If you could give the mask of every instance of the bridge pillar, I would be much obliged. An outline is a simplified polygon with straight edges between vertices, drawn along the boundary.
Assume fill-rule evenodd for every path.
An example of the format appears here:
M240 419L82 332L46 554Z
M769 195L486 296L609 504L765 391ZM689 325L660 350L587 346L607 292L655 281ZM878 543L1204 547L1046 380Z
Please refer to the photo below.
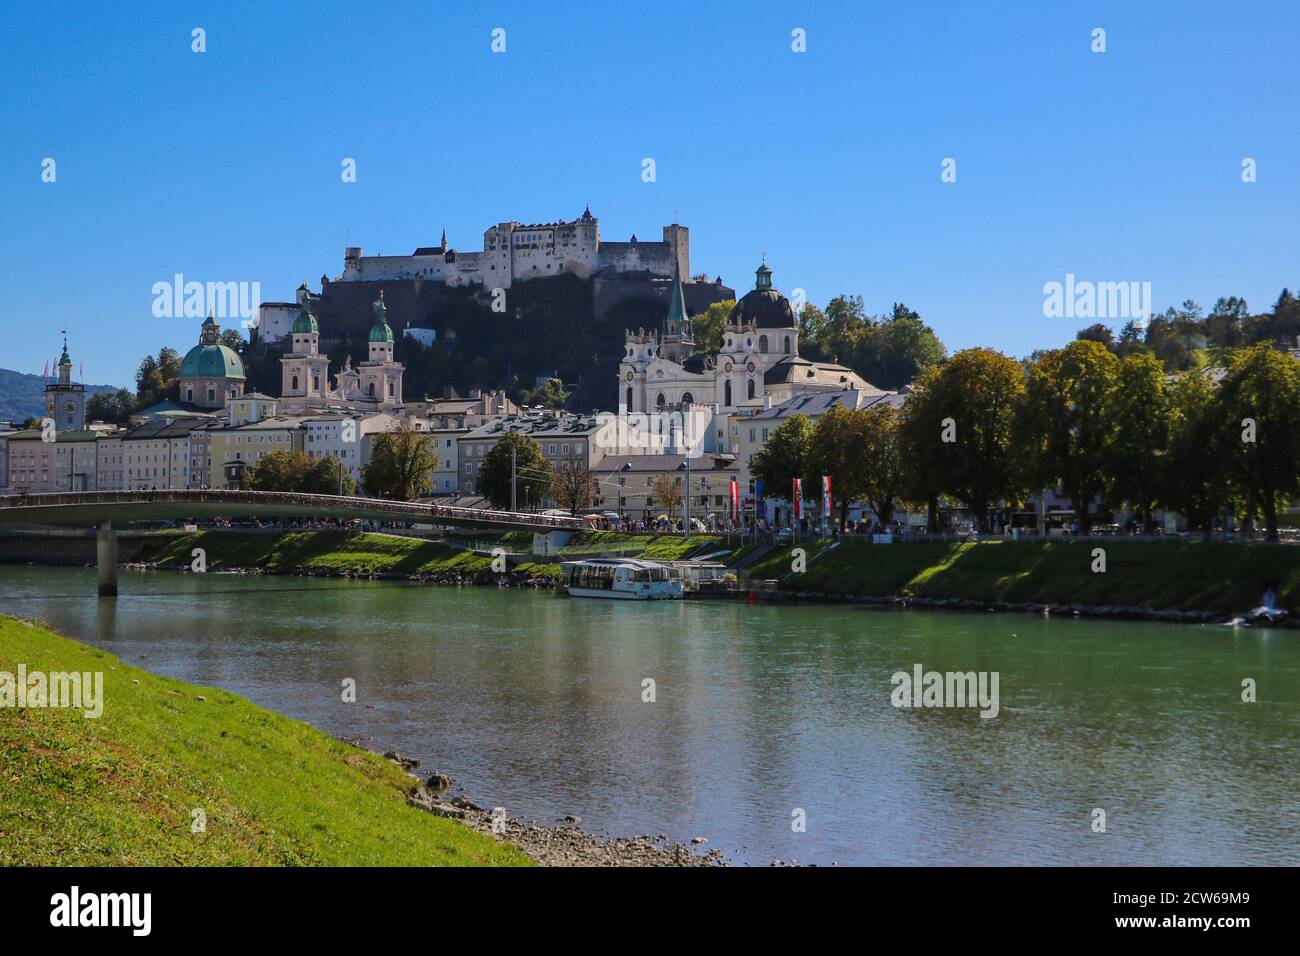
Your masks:
M554 531L546 533L534 533L532 551L533 555L555 555L572 537L574 533L567 531Z
M97 531L97 549L98 594L102 597L116 597L118 592L117 579L117 539L111 521L103 521Z

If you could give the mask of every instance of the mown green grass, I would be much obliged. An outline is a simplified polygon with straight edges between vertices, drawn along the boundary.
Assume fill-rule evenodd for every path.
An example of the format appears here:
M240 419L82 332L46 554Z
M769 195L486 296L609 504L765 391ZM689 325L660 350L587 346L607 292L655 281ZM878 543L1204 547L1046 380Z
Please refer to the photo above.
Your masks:
M1175 541L1157 542L1063 540L1044 542L984 542L874 545L856 541L846 542L809 566L806 572L785 578L780 586L798 591L881 597L894 595L985 600L1013 603L1074 603L1142 608L1240 612L1257 606L1267 580L1278 581L1278 604L1294 611L1300 607L1300 547ZM753 577L776 577L790 569L790 548L780 548L747 571ZM1105 549L1106 573L1092 572L1094 547Z
M747 577L755 579L771 579L780 578L792 571L794 548L802 548L805 552L805 559L809 562L831 544L814 538L805 541L797 542L789 547L783 547L775 549L745 569L744 573Z
M706 545L717 545L722 539L719 535L695 534L686 539L679 535L634 534L621 532L592 531L578 533L559 551L559 555L567 557L614 552L636 552L639 557L662 560L676 560L684 558L694 551Z
M589 531L576 533L558 552L562 556L576 556L609 552L642 550L654 540L655 535L602 531Z
M395 764L341 742L305 724L263 709L236 695L164 678L126 665L108 653L55 634L39 626L0 616L0 670L15 674L20 661L32 672L104 672L104 715L89 720L79 711L45 708L0 708L0 865L412 865L527 865L530 861L516 848L406 804L415 782ZM196 808L206 815L206 832L191 833Z
M318 570L362 574L378 573L425 574L448 570L470 573L491 569L491 557L424 540L394 535L331 530L327 531L294 531L275 534L228 531L201 531L179 536L149 537L142 545L140 561L165 566L191 566L193 548L205 549L208 570L258 567L281 572Z

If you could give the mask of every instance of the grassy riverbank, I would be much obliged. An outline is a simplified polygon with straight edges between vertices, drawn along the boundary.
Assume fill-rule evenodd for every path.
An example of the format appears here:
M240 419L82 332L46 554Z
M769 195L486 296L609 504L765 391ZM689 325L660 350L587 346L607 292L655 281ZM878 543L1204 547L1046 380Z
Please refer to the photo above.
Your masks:
M1209 543L1196 541L1140 542L1117 539L1110 541L1043 541L874 545L850 540L814 559L817 543L803 544L810 556L806 572L784 576L791 568L791 548L776 549L749 571L752 577L780 578L780 588L799 592L871 597L902 596L941 599L965 599L1004 603L1047 603L1236 613L1258 606L1266 580L1278 583L1278 607L1300 609L1300 546ZM1106 573L1092 572L1094 547L1105 550Z
M221 690L192 686L125 665L114 656L30 624L0 615L0 670L15 674L20 661L31 672L103 672L103 716L88 720L80 710L0 707L0 865L526 865L529 861L516 848L406 804L416 782L395 764ZM191 833L196 808L206 815L206 832ZM321 687L321 694L339 694L338 687Z
M143 562L164 567L190 567L194 548L204 549L208 571L242 568L260 568L274 572L314 571L357 574L386 573L416 575L453 571L469 574L490 570L492 558L422 539L392 535L346 531L289 531L281 533L261 533L230 531L203 531L152 536L142 544L140 558Z
M431 575L450 572L468 576L491 570L492 557L469 550L404 536L348 531L289 531L281 533L222 531L153 534L142 542L139 561L161 567L190 567L194 548L203 548L209 570L260 568L279 573L312 572L359 574ZM686 540L679 536L629 535L606 532L579 533L558 554L563 558L622 551L653 559L675 560L719 539L711 536L695 535ZM511 571L532 577L558 577L559 565L511 558ZM525 544L516 534L508 538L484 535L475 540L480 549L497 544L508 550L521 548Z
M1191 540L1133 541L1118 538L1106 541L1058 539L1042 541L873 545L861 540L847 540L833 548L814 539L797 543L807 554L807 571L792 574L792 547L775 548L743 572L752 579L779 579L782 590L849 597L951 599L1011 604L1072 604L1152 610L1243 612L1258 606L1266 581L1278 582L1278 606L1300 611L1300 546L1212 543ZM273 534L209 531L153 536L143 544L141 560L162 567L189 567L193 547L206 550L209 570L259 568L282 573L305 572L434 576L450 573L466 579L491 570L491 557L410 537L338 531L307 531ZM566 558L621 550L649 558L678 559L701 549L711 551L726 548L721 538L706 536L679 537L590 532L575 536L559 555ZM523 560L510 566L517 577L540 578L558 576L559 564ZM1092 572L1094 547L1106 550L1106 573ZM747 549L739 549L725 560L738 560Z

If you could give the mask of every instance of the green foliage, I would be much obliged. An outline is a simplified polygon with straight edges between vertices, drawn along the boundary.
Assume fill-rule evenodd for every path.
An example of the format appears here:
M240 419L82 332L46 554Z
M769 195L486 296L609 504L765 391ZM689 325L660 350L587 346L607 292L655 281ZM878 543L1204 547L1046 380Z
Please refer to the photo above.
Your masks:
M723 330L730 313L736 304L734 300L725 300L713 303L704 311L691 318L692 330L696 352L701 353L712 354L721 349L723 340Z
M127 424L136 404L134 395L127 389L121 388L116 390L97 393L90 396L86 403L86 421L98 420L121 425Z
M136 376L136 408L144 408L171 398L175 397L183 357L174 349L164 346L156 356L146 356L139 365Z
M848 503L862 498L867 489L867 471L861 421L863 413L835 404L818 417L808 446L803 487L806 493L820 494L822 476L830 476L832 498L840 504L840 528L846 527Z
M887 524L892 520L894 513L906 501L909 482L906 468L902 429L902 416L896 408L888 405L881 405L854 413L859 417L856 428L859 443L858 454L862 476L862 497L872 509L880 523Z
M307 494L352 495L356 493L356 483L333 455L313 460L301 451L286 452L281 450L265 456L245 471L241 487L248 490L282 492L294 492Z
M764 483L766 494L789 499L793 492L793 480L804 476L807 470L809 451L813 434L813 424L805 415L797 414L783 421L772 434L766 444L752 456L749 465L751 475ZM805 486L804 497L811 497L818 492Z
M1203 528L1208 532L1211 521L1230 496L1226 465L1222 451L1225 438L1217 405L1215 386L1205 375L1185 374L1175 379L1170 390L1169 446L1160 499L1165 506L1183 513L1191 526Z
M1158 360L1148 353L1132 353L1120 359L1116 384L1110 400L1111 439L1106 454L1106 499L1115 508L1127 503L1148 524L1168 477L1168 452L1171 408L1169 392L1164 371Z
M873 318L866 315L861 297L841 295L829 301L824 313L811 306L804 306L799 319L801 328L800 349L807 357L842 363L879 388L895 389L911 382L922 372L943 360L945 353L942 343L916 312L901 303L895 303L888 314Z
M1223 444L1231 481L1247 502L1248 510L1261 509L1270 540L1278 538L1278 511L1300 491L1300 431L1297 427L1297 415L1300 410L1300 362L1262 343L1229 355L1228 370L1217 397L1226 438Z
M1034 487L1061 487L1073 503L1081 532L1087 533L1089 505L1106 487L1106 468L1114 431L1111 399L1118 382L1119 359L1096 341L1076 341L1062 349L1047 354L1031 368L1016 427L1017 445L1025 452L1025 476Z
M551 409L562 409L570 394L564 388L562 381L556 378L548 378L541 385L531 389L525 389L520 394L520 403L526 406L539 406Z
M401 419L394 428L372 438L371 460L361 468L362 479L368 495L392 500L409 501L429 492L432 487L430 472L438 466L438 458L431 437L418 431L408 419Z
M485 497L495 508L508 509L512 502L512 452L514 453L515 499L517 507L521 509L529 502L535 507L549 496L555 476L553 466L543 455L539 444L531 437L508 431L484 457L477 474L475 492Z
M1018 449L1015 432L1015 416L1025 397L1024 375L1020 364L996 351L980 348L961 351L942 365L927 371L918 382L905 407L902 439L908 487L916 500L930 501L939 495L951 495L967 504L983 529L988 529L988 509L1001 500L1017 498L1025 492L1024 460Z

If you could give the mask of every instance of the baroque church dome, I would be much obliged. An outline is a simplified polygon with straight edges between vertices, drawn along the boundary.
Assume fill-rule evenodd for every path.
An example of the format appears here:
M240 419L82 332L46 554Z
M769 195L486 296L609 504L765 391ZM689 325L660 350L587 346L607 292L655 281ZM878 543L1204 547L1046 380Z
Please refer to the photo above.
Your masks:
M729 323L744 325L752 322L757 328L784 329L796 327L795 317L788 299L771 285L771 271L764 262L756 271L756 287L741 298L730 313Z
M220 328L211 314L202 325L200 343L187 352L182 362L179 378L218 378L245 379L243 361L236 352L220 343Z

